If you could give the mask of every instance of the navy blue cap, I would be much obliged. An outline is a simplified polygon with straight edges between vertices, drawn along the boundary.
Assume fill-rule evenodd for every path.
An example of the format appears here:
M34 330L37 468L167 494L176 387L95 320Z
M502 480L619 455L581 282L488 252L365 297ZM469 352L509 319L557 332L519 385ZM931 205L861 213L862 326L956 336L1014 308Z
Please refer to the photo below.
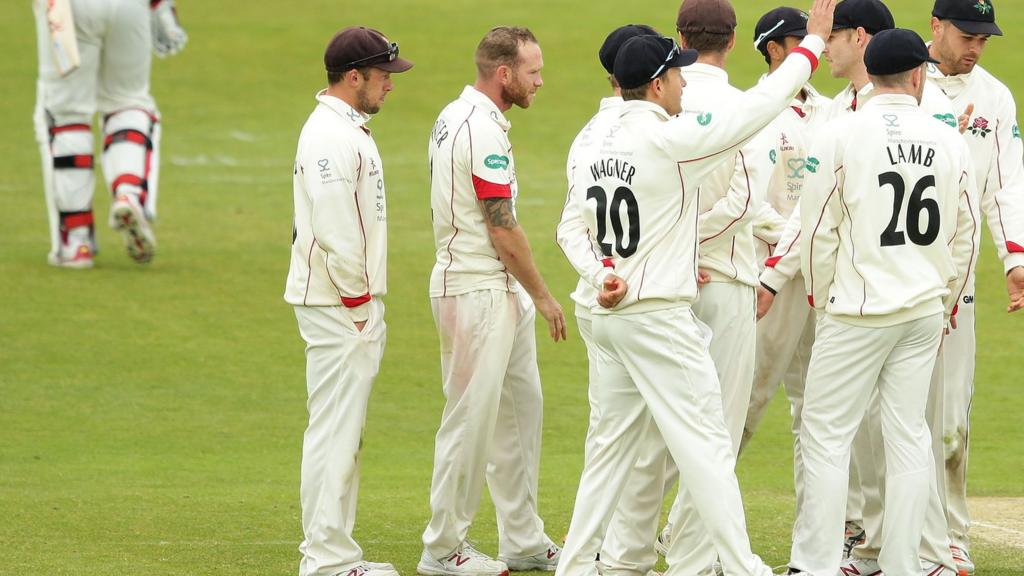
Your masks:
M616 29L609 34L602 45L599 51L599 58L602 65L609 74L613 74L615 59L620 49L625 42L634 37L645 35L659 35L655 29L646 25L629 24Z
M614 76L622 89L631 89L645 85L671 68L687 66L697 61L698 54L697 50L681 49L672 39L658 36L637 36L625 42L619 51L614 63Z
M915 31L899 28L880 32L872 38L865 51L864 60L868 74L875 76L882 76L896 74L913 69L926 62L938 64L938 62L931 58L927 47L922 38Z
M833 30L863 28L870 34L874 35L884 30L895 29L895 23L892 13L881 0L843 0L836 5L833 22Z
M757 23L754 30L754 47L763 53L767 54L767 41L775 40L790 36L802 38L807 35L806 27L808 15L802 11L791 7L780 7L772 10L762 16Z
M960 30L969 34L991 35L1002 36L1002 31L995 23L995 8L990 0L936 0L932 13L933 16L941 20L949 20Z

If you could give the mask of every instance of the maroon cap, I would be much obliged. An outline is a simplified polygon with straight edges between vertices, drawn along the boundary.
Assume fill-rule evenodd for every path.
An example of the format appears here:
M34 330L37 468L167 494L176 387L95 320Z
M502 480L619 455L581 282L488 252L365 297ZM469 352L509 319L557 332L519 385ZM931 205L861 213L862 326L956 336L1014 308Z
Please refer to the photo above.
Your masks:
M731 34L737 26L736 14L729 0L684 0L679 9L676 25L677 30L683 32L704 32L720 34Z
M326 70L330 73L342 73L352 69L364 67L373 67L392 72L404 72L412 67L414 63L398 57L399 49L397 43L391 43L380 31L359 26L346 28L335 34L327 46L324 57Z

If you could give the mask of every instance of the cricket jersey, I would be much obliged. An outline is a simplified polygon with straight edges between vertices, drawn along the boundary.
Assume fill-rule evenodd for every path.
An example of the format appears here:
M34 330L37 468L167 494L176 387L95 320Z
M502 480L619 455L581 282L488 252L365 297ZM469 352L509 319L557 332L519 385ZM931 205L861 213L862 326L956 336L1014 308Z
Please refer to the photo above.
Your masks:
M669 115L663 107L643 99L623 102L618 119L578 152L572 187L580 192L576 201L589 229L596 251L613 261L616 274L627 281L627 294L614 310L623 313L637 313L688 305L697 297L698 221L698 190L705 179L722 161L733 157L737 149L776 117L808 79L825 44L817 36L808 36L777 71L735 100L705 111L715 122L704 121L696 114ZM609 313L605 308L593 307L593 313Z
M808 176L801 201L801 242L802 270L810 304L848 323L869 326L892 326L944 311L952 314L977 256L978 232L977 200L969 150L956 128L939 123L909 95L876 94L859 112L824 124L807 157Z
M301 130L293 172L294 224L290 266L284 298L290 304L308 306L344 306L352 309L352 318L357 321L366 320L364 304L386 292L387 217L382 162L373 138L366 124L371 116L359 112L343 101L322 91L317 96L318 103Z
M761 284L777 292L785 282L795 277L801 266L800 242L801 226L799 211L795 210L791 216L772 255L765 262L765 269L761 272L760 279ZM828 109L827 119L843 118L864 108L872 96L874 88L870 82L859 90L854 89L852 82L833 99ZM957 128L957 121L951 104L942 92L926 83L920 107L937 122L953 128ZM823 135L822 130L814 130L810 135L811 142Z
M471 86L467 86L458 98L443 109L433 127L428 144L428 156L430 168L431 208L436 260L430 277L430 297L454 296L477 290L516 290L517 282L501 261L492 243L479 201L496 198L510 198L514 204L517 194L514 160L508 134L511 125L491 99Z
M596 137L603 136L606 128L617 121L622 103L621 97L609 97L601 100L598 111L577 135L569 150L566 167L568 190L560 221L556 229L556 240L568 260L580 277L575 290L571 296L574 302L588 310L595 304L596 297L605 276L612 271L613 261L596 249L583 217L577 198L582 191L573 187L573 176L578 164L577 152L589 146Z
M773 249L780 241L788 220L798 205L806 174L805 163L810 139L815 129L826 121L831 99L822 95L808 83L801 92L803 99L795 98L790 104L763 132L772 136L767 141L768 146L754 150L752 161L768 164L770 172L767 185L766 200L753 224L757 261L762 264L770 257Z
M1008 88L980 66L975 66L971 73L946 77L934 64L928 66L929 85L939 87L951 101L954 109L961 112L970 104L975 105L964 136L971 151L974 163L982 211L985 215L999 255L1007 272L1014 267L1024 265L1024 149L1016 116L1016 104Z
M759 161L756 151L770 146L771 135L761 132L738 149L729 160L722 161L702 182L699 189L698 214L699 267L710 275L712 281L720 282L735 281L751 286L756 286L758 272L752 228L751 224L761 209L769 175L766 162ZM727 72L719 67L699 62L683 68L683 76L686 81L682 99L682 114L694 115L698 125L714 131L720 119L716 114L728 113L728 106L743 96L742 91L730 85Z

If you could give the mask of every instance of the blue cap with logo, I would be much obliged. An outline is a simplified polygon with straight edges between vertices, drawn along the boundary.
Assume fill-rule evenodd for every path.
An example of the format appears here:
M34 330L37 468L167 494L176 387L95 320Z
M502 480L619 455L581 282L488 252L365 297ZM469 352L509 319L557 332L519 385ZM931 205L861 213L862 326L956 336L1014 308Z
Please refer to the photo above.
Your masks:
M933 16L941 20L949 20L960 30L968 34L991 35L1002 36L1002 31L995 23L995 8L990 0L936 0L932 13Z
M614 67L614 77L622 89L638 88L650 82L671 68L687 66L697 61L698 51L680 48L672 39L658 36L636 36L623 44L616 57Z

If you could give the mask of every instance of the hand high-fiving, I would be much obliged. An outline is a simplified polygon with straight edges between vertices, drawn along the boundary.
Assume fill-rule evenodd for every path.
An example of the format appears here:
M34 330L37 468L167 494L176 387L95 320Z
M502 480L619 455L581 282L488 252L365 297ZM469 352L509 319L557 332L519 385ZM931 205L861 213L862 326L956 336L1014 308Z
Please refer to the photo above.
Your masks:
M809 12L809 16L806 28L808 34L813 34L826 41L832 32L834 12L836 5L836 0L814 0Z

